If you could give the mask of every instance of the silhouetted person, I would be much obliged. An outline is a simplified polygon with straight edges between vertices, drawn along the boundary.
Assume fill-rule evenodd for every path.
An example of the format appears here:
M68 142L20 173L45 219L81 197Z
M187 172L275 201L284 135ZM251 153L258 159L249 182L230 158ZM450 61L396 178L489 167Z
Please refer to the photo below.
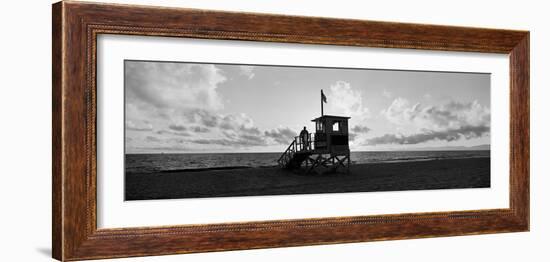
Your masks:
M307 150L309 146L308 139L309 141L309 133L306 128L305 125L303 129L300 133L300 138L302 146L302 150Z

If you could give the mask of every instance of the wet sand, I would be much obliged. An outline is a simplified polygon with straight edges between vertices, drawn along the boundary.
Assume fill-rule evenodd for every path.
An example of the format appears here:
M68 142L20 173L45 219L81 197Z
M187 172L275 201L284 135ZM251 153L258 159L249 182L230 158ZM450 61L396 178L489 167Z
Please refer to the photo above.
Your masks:
M350 173L303 174L303 172L293 172L275 167L253 168L239 168L196 171L187 170L153 173L127 173L125 179L125 200L168 199L243 196L329 193L390 191L438 189L471 188L479 188L490 187L490 158L469 158L467 159L453 159L407 162L388 163L354 164L350 167Z

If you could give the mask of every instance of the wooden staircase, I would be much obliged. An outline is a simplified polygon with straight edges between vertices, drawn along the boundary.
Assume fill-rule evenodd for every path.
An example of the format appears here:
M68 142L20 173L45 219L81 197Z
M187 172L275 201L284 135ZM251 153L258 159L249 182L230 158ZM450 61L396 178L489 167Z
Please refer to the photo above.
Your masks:
M309 134L307 141L303 142L302 141L299 136L296 136L292 142L278 160L278 163L281 168L292 169L300 168L303 162L307 160L314 152L312 147L312 143L311 134Z

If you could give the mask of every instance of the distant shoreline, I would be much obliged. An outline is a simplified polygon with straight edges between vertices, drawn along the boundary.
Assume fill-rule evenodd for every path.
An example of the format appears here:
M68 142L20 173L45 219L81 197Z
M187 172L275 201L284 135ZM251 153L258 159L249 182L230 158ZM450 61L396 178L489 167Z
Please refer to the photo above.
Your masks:
M282 151L278 151L276 152L178 152L144 153L125 153L125 155L158 155L191 154L282 154ZM491 151L491 149L482 149L467 148L463 149L448 150L444 149L428 149L406 150L390 150L368 151L351 151L351 153L367 153L367 152L371 153L384 152L450 152L455 151L459 152L468 151Z

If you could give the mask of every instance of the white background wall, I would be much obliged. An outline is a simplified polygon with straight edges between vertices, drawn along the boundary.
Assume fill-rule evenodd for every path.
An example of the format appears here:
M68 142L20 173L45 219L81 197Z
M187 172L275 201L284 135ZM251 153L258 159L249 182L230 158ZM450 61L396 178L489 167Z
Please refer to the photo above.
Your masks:
M167 1L105 1L110 2L149 4L227 10L394 21L531 30L531 36L531 214L531 233L522 233L440 238L289 248L270 249L128 259L123 261L214 261L227 260L252 261L282 261L292 259L324 261L402 261L549 261L550 256L545 248L550 244L550 214L549 208L550 189L549 169L544 165L550 144L547 136L548 118L545 112L550 111L548 70L550 70L550 29L546 24L550 22L545 1L422 1L390 0L369 2L365 1L303 1L289 0L249 1L243 0L221 1ZM0 53L0 228L0 261L48 261L51 253L51 96L51 1L5 1L0 9L1 28Z

